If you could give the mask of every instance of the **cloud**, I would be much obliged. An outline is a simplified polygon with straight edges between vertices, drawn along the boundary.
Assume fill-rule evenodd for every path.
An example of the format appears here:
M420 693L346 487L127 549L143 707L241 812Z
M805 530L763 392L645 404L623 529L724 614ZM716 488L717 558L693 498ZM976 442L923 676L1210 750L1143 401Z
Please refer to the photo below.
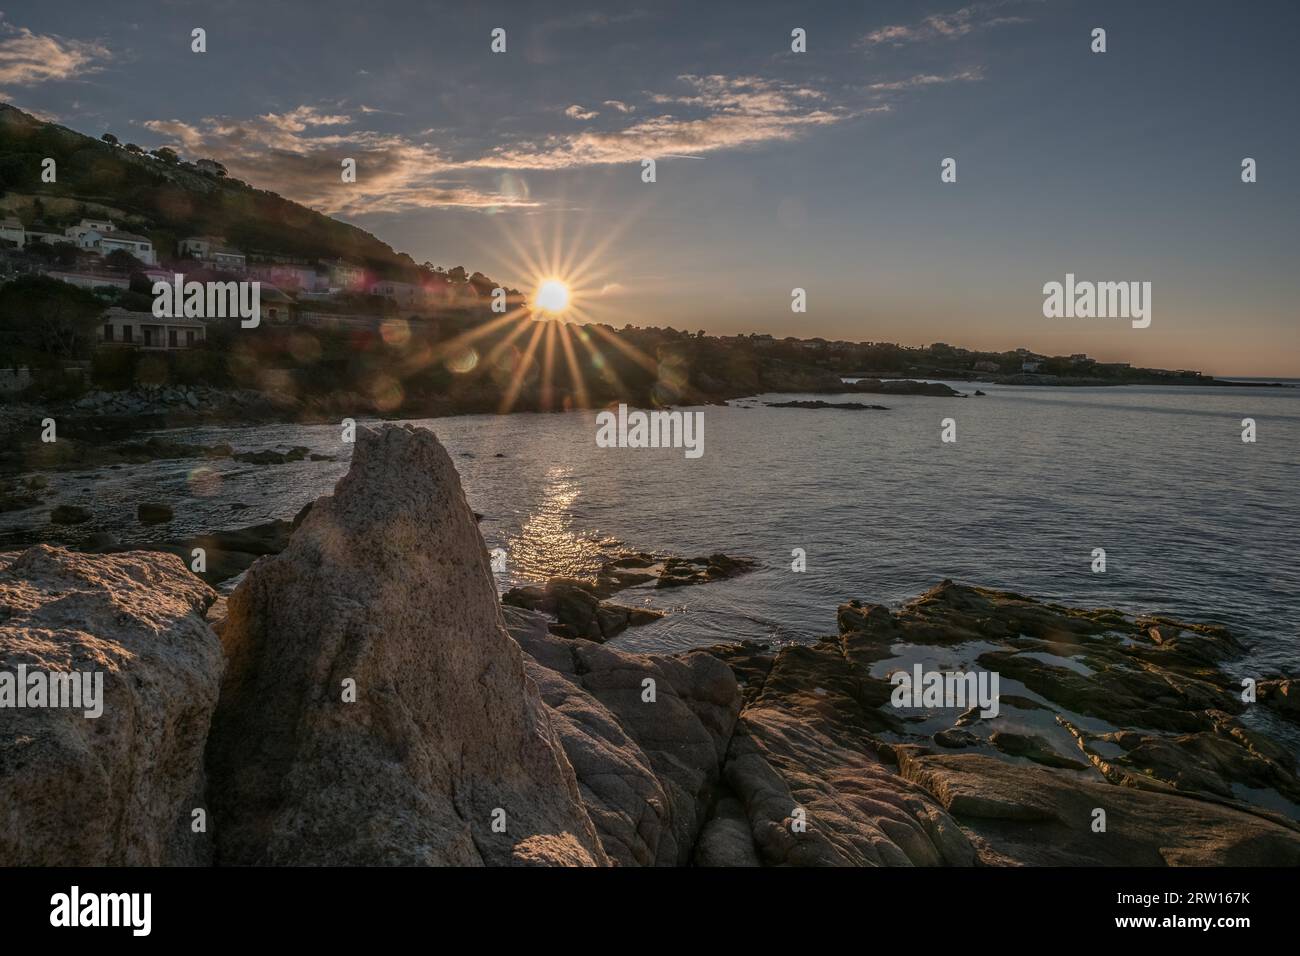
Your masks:
M211 157L224 163L232 175L330 213L389 212L405 209L454 206L478 208L535 207L542 204L516 185L521 179L502 171L560 170L618 163L638 163L644 158L699 158L716 152L794 140L815 130L873 112L889 111L889 104L847 106L814 86L756 77L684 74L674 92L644 94L656 113L632 116L635 108L621 100L610 115L621 127L513 139L470 149L428 142L431 130L411 135L357 129L349 112L329 112L310 106L243 119L215 115L194 123L173 119L151 119L142 125L180 148L187 158ZM916 77L893 84L880 84L875 93L971 78L975 74L956 74L950 77ZM357 183L341 183L339 162L347 156L357 161ZM573 104L564 114L579 120L594 118L598 112Z
M982 67L946 75L918 74L903 80L873 83L866 88L875 93L897 92L930 86L958 82L977 82L984 79Z
M290 112L281 114L267 113L259 118L273 127L289 132L301 132L312 126L328 126L347 125L352 123L352 117L342 114L324 114L315 108L308 106L300 106Z
M100 70L111 55L109 50L100 43L68 39L52 34L37 34L26 28L17 27L0 20L0 83L29 86L53 80L64 80Z
M639 162L642 158L675 155L693 157L716 151L791 140L813 128L840 122L858 113L827 102L826 94L808 87L754 77L699 76L688 74L677 77L686 88L684 92L648 95L651 103L674 110L641 119L622 129L551 135L542 139L499 146L465 165L490 168L533 169L560 169L625 162Z
M246 121L218 115L193 124L174 119L144 121L143 126L177 145L188 158L212 157L221 161L233 176L331 214L393 212L414 208L459 207L483 208L522 207L538 205L519 191L476 186L461 179L450 183L447 177L459 167L433 146L395 134L382 134L361 130L343 132L338 129L351 123L351 118L304 106L285 113L267 113ZM343 183L340 176L342 158L357 160L357 182Z
M602 105L609 107L623 113L630 113L635 111L635 106L630 105L622 101L616 100L605 100Z
M979 30L1000 26L1030 22L1026 17L1000 15L997 11L1007 6L1032 1L1028 0L989 0L989 2L976 3L949 13L932 14L915 23L907 25L899 24L886 26L873 31L861 39L860 45L871 47L879 45L901 46L906 44L943 39L957 39Z

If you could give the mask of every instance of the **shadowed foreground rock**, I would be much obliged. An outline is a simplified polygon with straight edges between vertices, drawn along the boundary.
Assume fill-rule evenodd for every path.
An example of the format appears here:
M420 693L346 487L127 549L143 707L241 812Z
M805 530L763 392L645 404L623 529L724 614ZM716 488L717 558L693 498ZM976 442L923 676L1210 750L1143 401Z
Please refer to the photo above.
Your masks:
M509 606L505 612L511 633L526 652L528 673L537 681L558 735L575 771L582 797L610 858L621 865L687 865L716 794L724 756L741 703L736 683L728 666L704 651L668 657L633 655L587 641L562 638L549 633L545 616ZM653 699L649 699L646 681L652 681Z
M450 459L431 432L406 426L359 430L351 468L330 495L316 501L282 553L256 563L230 598L222 639L230 660L207 754L220 864L599 864L607 862L564 754L515 642L505 632L486 550ZM356 703L342 702L345 681L355 681ZM492 822L504 811L505 832L493 832Z
M221 647L202 615L216 595L173 556L147 552L90 557L41 544L26 551L0 573L0 671L97 672L103 675L102 715L89 720L82 709L42 707L0 710L0 865L65 866L187 865L211 862L209 835L191 831L192 810L203 807L203 749L217 697L222 665Z

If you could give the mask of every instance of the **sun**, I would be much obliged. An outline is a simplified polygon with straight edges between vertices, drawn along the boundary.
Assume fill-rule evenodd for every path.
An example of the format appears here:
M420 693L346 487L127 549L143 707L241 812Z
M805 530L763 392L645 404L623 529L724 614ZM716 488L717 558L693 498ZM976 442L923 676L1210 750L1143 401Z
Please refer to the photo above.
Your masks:
M558 279L551 279L543 280L537 288L533 298L534 307L539 311L555 314L563 313L568 307L570 302L570 290L566 283Z

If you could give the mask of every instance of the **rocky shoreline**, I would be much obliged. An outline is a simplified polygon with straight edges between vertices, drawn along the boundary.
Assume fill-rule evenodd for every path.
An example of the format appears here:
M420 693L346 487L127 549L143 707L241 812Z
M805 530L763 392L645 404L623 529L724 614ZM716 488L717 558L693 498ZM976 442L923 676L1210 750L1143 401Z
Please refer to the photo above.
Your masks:
M254 560L229 598L221 598L174 554L138 551L85 555L46 545L0 556L0 673L25 669L104 674L103 717L63 708L0 709L0 796L10 825L0 830L0 865L1300 865L1300 787L1295 756L1268 729L1299 717L1300 686L1286 675L1264 675L1253 703L1227 669L1243 650L1223 627L1047 604L1020 595L944 582L898 609L853 600L838 609L838 633L810 645L728 644L671 655L633 655L608 642L641 611L608 601L630 585L701 586L750 570L747 559L615 554L595 581L554 581L497 598L487 551L451 460L429 430L388 425L359 429L351 470ZM892 675L914 666L1001 674L1000 712L987 718L974 708L894 706Z

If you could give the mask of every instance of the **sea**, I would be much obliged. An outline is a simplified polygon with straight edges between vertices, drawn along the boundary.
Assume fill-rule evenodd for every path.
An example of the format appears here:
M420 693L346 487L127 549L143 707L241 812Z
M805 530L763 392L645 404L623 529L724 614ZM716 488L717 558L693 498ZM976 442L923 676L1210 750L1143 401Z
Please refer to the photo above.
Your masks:
M455 463L487 545L507 554L497 588L595 572L604 556L626 549L692 557L718 552L755 559L758 569L739 578L672 590L630 588L616 600L668 610L668 617L618 636L616 645L636 652L668 652L725 641L808 642L835 632L836 607L852 599L897 606L945 579L1005 589L1076 607L1106 607L1228 625L1249 648L1241 668L1252 673L1300 671L1300 387L1032 387L950 382L967 397L771 394L688 410L703 413L704 453L695 459L674 448L599 448L594 411L463 416L415 421L435 431ZM50 502L83 505L95 517L72 529L48 525L48 507L0 515L0 549L39 536L73 545L94 531L139 543L292 517L307 502L328 493L347 468L350 451L337 424L186 428L157 433L178 441L229 444L241 451L305 446L336 460L255 466L230 460L172 461L49 474ZM881 404L888 410L771 408L764 403L800 399ZM163 529L138 524L137 504L156 501L172 504L176 519ZM1243 442L1244 419L1254 421L1255 441Z

